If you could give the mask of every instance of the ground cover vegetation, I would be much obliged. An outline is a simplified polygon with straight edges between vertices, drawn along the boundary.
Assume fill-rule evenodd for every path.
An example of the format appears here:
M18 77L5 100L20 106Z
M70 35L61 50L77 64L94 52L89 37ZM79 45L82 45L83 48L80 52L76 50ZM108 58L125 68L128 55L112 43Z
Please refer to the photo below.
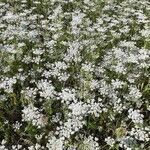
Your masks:
M0 150L150 150L150 122L149 118L150 110L150 4L149 0L0 0Z

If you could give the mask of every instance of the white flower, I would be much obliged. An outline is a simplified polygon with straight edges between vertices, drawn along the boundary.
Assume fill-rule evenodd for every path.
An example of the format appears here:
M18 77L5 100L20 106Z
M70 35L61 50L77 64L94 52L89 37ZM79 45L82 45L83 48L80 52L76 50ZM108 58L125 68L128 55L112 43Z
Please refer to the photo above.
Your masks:
M89 108L88 113L93 114L94 114L95 117L99 117L100 116L100 112L101 114L103 110L102 107L103 109L103 104L99 101L98 103L94 101L96 100L93 99L91 101L90 99L88 106Z
M42 90L39 92L41 97L48 98L52 98L54 96L55 92L53 85L52 86L50 81L49 83L47 80L42 80L38 82L37 86L39 90Z
M142 94L139 90L140 89L135 88L137 87L130 86L129 89L129 97L132 97L130 98L134 100L135 99L136 100L140 98L141 98Z
M150 139L149 137L150 133L150 130L148 130L148 131L142 128L141 128L135 127L137 128L132 128L130 132L129 133L130 135L135 137L137 140L142 141L147 141L147 143Z
M62 102L64 102L68 104L69 103L71 102L69 101L76 101L76 99L75 90L71 90L67 88L61 90L63 91L59 94L61 99L62 99Z
M144 29L140 31L143 37L148 38L150 37L150 29L146 29L145 31Z
M90 72L94 71L93 65L89 63L90 64L85 64L87 63L83 64L82 65L82 69L85 71Z
M114 80L112 80L112 83L111 83L114 89L122 88L122 87L125 83L121 81L118 79Z
M82 150L99 150L99 145L96 138L96 142L92 136L90 136L86 138L85 137L83 143L79 145L79 148Z
M81 24L82 20L85 15L86 14L79 12L81 11L76 10L78 11L75 11L72 15L72 22L71 23L72 27L77 26L75 25Z
M34 107L31 103L29 106L23 107L25 108L21 111L23 112L22 116L22 120L25 121L29 121L30 122L31 121L33 125L38 126L36 127L40 128L46 125L47 122L45 122L44 117L44 115L39 112L38 108Z
M57 139L55 136L51 136L53 137L50 137L46 146L48 149L49 150L63 150L63 141L61 139Z
M88 105L83 103L84 102L79 102L75 103L71 103L68 108L71 110L72 110L72 115L76 115L77 116L82 115L86 113L88 108Z
M13 86L17 81L15 77L11 78L7 78L6 76L6 78L1 80L0 87L0 89L5 89L6 92L11 93L13 92Z
M144 115L139 113L141 112L138 110L129 109L128 112L129 113L128 118L133 119L131 120L135 123L141 123L142 125L143 121Z
M105 138L105 142L112 147L114 146L115 142L116 141L112 138L110 137L106 137L108 138Z

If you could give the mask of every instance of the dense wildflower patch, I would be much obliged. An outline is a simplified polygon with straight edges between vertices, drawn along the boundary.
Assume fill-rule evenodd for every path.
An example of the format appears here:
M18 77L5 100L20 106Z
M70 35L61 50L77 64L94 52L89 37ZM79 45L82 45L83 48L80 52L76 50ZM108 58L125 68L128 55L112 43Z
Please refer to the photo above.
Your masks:
M150 112L150 4L149 0L1 0L0 3L0 150L146 150L150 149L150 121L149 116Z

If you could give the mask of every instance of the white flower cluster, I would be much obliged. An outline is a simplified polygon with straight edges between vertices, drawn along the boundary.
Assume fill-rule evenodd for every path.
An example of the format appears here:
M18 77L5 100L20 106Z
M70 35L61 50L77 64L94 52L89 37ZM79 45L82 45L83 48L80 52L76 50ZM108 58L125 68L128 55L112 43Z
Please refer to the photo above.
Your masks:
M40 93L40 96L46 98L44 99L51 98L54 96L55 92L54 88L49 82L45 80L42 80L37 83L37 88L42 91L38 92Z
M50 137L46 146L48 149L49 150L62 150L63 148L63 141L61 139L57 139L55 136L51 136L53 137Z
M83 141L84 142L80 144L79 149L84 150L99 150L99 145L97 141L98 141L98 139L93 137L94 136L88 136L90 137L85 137Z
M105 141L109 146L113 147L115 143L115 140L113 138L109 137L108 137L104 139L106 140Z
M75 91L76 90L72 89L65 88L61 90L63 91L60 93L59 92L59 97L60 97L63 103L70 104L71 101L76 101L76 97L75 94L76 96Z
M4 78L6 79L2 79L0 85L0 89L5 89L6 92L11 93L13 92L13 86L16 82L17 81L16 78Z
M72 135L74 134L81 129L82 129L85 124L85 120L84 122L82 115L81 117L74 117L74 116L70 118L65 122L63 122L65 123L61 125L63 126L58 127L56 133L56 134L60 134L58 135L63 139L67 139L68 137L68 140L71 136Z
M120 147L125 149L126 150L131 150L135 147L132 145L134 145L136 141L134 140L135 139L129 136L125 136L127 137L122 137L119 141L119 143Z
M150 128L148 127L143 128L135 127L137 128L132 128L130 132L130 135L135 137L137 140L141 141L145 141L149 142L150 138Z
M150 79L149 81L150 70L150 4L149 0L64 0L2 0L0 4L0 72L0 149L5 150L102 150L114 149L137 150L145 150L149 149L149 116L150 104L149 100L150 94Z
M139 123L142 124L143 122L144 115L142 114L140 114L140 110L133 110L132 108L128 110L129 116L128 114L128 118L133 119L131 120L135 123Z
M23 115L22 113L23 121L32 122L33 125L38 127L39 128L44 127L46 124L47 123L45 119L44 120L44 115L39 112L38 108L34 107L31 103L29 106L24 107L23 111L22 109Z

